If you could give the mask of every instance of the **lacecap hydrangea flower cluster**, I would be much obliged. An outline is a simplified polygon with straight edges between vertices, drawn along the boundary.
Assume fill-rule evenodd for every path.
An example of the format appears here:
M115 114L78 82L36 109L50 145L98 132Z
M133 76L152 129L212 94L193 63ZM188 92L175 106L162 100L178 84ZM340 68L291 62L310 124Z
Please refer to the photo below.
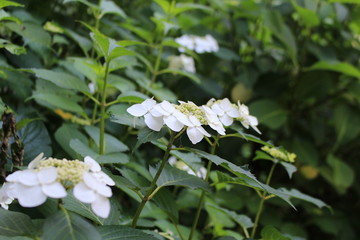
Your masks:
M212 136L201 126L208 126L219 133L221 135L225 135L225 128L223 127L229 126L236 120L240 121L243 126L247 129L251 127L260 134L260 132L257 127L258 123L257 118L249 114L249 110L247 106L238 102L237 105L230 102L226 97L225 99L220 100L210 99L206 105L198 106L192 102L187 102L179 101L180 105L172 104L166 100L159 103L152 99L147 99L141 103L133 105L127 109L127 112L136 117L144 116L145 124L151 129L158 132L165 125L175 132L179 132L185 128L190 141L195 144L201 141L205 136L208 137Z
M48 197L58 199L66 197L67 193L67 189L73 188L73 195L83 203L90 204L93 212L100 217L107 218L110 212L110 203L109 198L113 195L110 187L116 183L106 174L102 171L100 166L95 160L90 157L85 157L84 161L49 158L43 158L42 153L29 164L27 169L14 172L6 177L6 182L0 190L0 199L1 207L8 209L8 205L16 198L22 207L35 207L44 203Z
M183 47L178 48L180 52L185 52L185 48L195 51L197 53L214 52L218 52L219 48L217 41L210 35L208 34L203 37L192 35L184 35L180 37L175 39L175 41Z

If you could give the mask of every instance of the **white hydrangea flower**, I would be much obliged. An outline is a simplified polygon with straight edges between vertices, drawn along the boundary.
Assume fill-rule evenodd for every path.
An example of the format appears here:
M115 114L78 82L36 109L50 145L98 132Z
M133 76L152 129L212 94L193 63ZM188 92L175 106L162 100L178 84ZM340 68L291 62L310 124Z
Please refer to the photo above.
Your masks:
M180 37L175 39L175 43L176 42L182 46L184 46L177 49L181 52L185 52L185 48L184 47L188 48L190 50L194 50L195 48L195 40L193 36L188 35L184 35Z
M82 202L86 203L91 204L92 211L97 215L103 218L107 218L109 216L111 207L110 202L108 198L112 196L112 192L110 187L116 184L108 175L101 171L101 167L95 160L88 156L89 157L85 157L84 162L90 167L90 171L83 172L83 181L76 184L73 190L73 193L76 198Z
M184 35L180 37L175 39L176 42L182 46L177 49L181 52L185 52L185 48L188 48L189 50L193 50L197 53L212 52L216 52L220 49L217 42L211 35L207 34L206 36L202 37L191 35Z
M206 119L210 127L215 130L221 135L225 135L225 129L223 125L215 112L211 110L208 106L204 105L200 107L204 110L206 117Z
M194 59L192 57L182 54L178 56L172 56L170 57L169 68L180 69L189 72L194 73L196 72Z
M199 142L203 139L204 136L210 137L211 135L207 132L205 130L201 125L200 121L195 116L191 115L189 117L189 123L190 123L187 128L186 131L189 138L192 143L195 144Z
M14 198L18 199L20 205L24 207L34 207L38 206L42 204L46 201L47 197L58 198L64 198L67 194L65 189L60 182L57 181L57 169L54 167L46 167L48 168L43 168L38 171L32 169L28 169L21 171L17 171L7 176L6 181L12 184L11 194Z
M8 205L11 204L14 199L14 198L11 193L13 186L11 183L4 183L2 187L0 189L0 206L5 209L7 210L8 209Z
M160 130L164 124L164 122L161 113L160 113L154 108L156 104L157 104L155 100L151 99L146 99L146 100L139 104L135 104L128 108L127 111L130 114L136 117L139 117L144 116L144 120L146 125L151 129L155 131L160 131Z
M207 105L212 108L210 109L217 114L220 120L225 126L229 126L233 123L233 119L235 118L239 118L240 114L236 106L229 101L229 99L225 98L224 99L216 101L212 99L208 101Z
M173 106L172 104L165 100L164 101L158 104L154 107L158 112L162 114L164 123L172 130L176 132L178 132L182 130L185 124L187 126L192 125L189 121L187 117Z
M170 165L187 172L190 175L196 176L201 178L204 179L206 178L207 171L206 168L202 167L200 167L199 171L196 172L183 162L176 159L176 157L172 156L168 159L168 161Z
M247 129L249 128L249 126L254 129L254 130L260 134L262 134L256 126L258 125L258 121L257 118L249 114L249 110L247 106L243 104L240 104L240 101L238 101L238 109L240 114L239 118L242 125Z

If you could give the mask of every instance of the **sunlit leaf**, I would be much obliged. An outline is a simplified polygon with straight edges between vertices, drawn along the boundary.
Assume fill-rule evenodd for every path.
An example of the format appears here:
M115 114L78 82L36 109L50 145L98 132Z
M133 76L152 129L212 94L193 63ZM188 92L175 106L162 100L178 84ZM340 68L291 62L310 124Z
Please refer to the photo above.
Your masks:
M321 61L317 62L305 70L310 70L308 71L315 70L326 70L338 72L355 78L360 79L360 70L351 64L346 62L332 62Z

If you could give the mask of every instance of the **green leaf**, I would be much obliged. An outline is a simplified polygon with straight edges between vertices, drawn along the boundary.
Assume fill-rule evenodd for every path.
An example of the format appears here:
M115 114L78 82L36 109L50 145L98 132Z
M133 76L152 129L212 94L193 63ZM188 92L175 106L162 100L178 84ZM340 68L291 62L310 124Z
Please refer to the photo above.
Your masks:
M12 6L17 7L21 7L25 6L16 2L6 0L2 0L0 3L0 9L4 8L5 7Z
M280 190L275 189L267 185L260 182L256 182L252 179L249 178L245 176L240 176L235 178L231 177L226 174L217 171L218 183L229 183L241 185L245 186L262 191L264 191L268 193L268 194L272 194L280 198L286 202L296 210L296 209L289 199L291 198Z
M101 226L97 228L101 236L102 237L98 239L107 240L145 240L143 239L150 240L159 240L151 235L145 233L140 230L132 228L125 226L114 226L108 225L110 226Z
M357 122L360 121L360 115L355 111L346 105L340 105L335 108L334 113L334 121L335 129L337 133L335 146L337 147L342 144L348 142L358 136L360 130L358 127Z
M114 14L119 16L125 19L127 18L127 17L123 10L117 5L112 1L108 0L105 0L101 1L100 10L101 8L101 17L102 17L106 14Z
M217 209L223 212L229 216L238 224L243 228L250 228L254 225L251 219L247 216L246 215L238 214L236 212L226 209L214 204L208 203L207 205Z
M296 11L297 11L306 27L310 27L309 28L317 26L320 24L320 20L315 12L311 10L300 6L293 0L291 2Z
M79 157L77 153L70 147L70 141L73 139L79 139L80 141L81 142L88 143L87 137L81 132L79 130L78 126L74 124L67 124L65 123L55 131L55 138L56 140L65 151L67 153L73 158L76 159Z
M75 90L80 91L89 92L89 89L85 83L80 79L72 75L63 72L59 72L43 69L36 69L32 68L31 71L32 72L39 78L41 78L51 82L60 87L67 89Z
M83 157L90 156L98 162L98 163L103 164L108 164L112 163L123 164L128 163L129 159L128 155L123 153L117 152L109 153L101 155L87 145L83 142L78 139L71 139L70 142L70 146L75 152L79 154Z
M167 214L172 221L176 224L178 224L179 218L179 214L175 199L174 198L174 197L168 189L162 188L163 189L159 190L153 198L154 201L158 206L160 208L167 213Z
M118 97L117 100L119 102L139 103L141 103L149 97L141 93L134 91L128 91L130 92L125 92Z
M128 23L121 23L120 26L125 28L133 32L143 39L144 40L149 43L152 43L153 41L153 33L143 29L143 28L136 27L132 24Z
M193 10L200 10L208 12L210 14L214 12L214 11L215 10L210 7L204 5L192 3L177 3L175 8L173 12L174 15L177 15L186 11Z
M264 12L263 18L265 26L269 28L277 39L282 42L282 43L286 48L288 53L292 60L294 65L296 66L298 65L297 60L297 48L295 39L289 27L286 25L284 20L280 12L273 10L268 10Z
M354 183L355 178L355 174L354 169L349 166L345 161L338 158L337 158L331 154L329 154L326 159L329 166L330 167L324 167L320 169L322 174L327 181L332 184L339 193L342 194L346 193L347 189Z
M111 115L110 119L111 121L122 125L126 125L135 128L139 129L146 128L146 126L143 119L141 118L136 118L128 113L127 113L126 109L130 106L123 104L117 104L112 106L107 110L109 111Z
M11 22L4 25L14 32L15 32L24 38L25 45L31 43L35 43L50 48L51 44L51 38L50 34L43 29L40 25L34 23L28 22L24 22L20 25L16 23Z
M0 208L0 235L3 236L7 236L9 237L14 236L29 235L33 234L36 230L29 216L26 215L22 213L18 212L9 211L2 208Z
M22 119L16 123L16 127L17 131L21 130L23 127L30 123L34 121L41 120L41 118L24 118ZM1 109L0 107L0 112L2 112Z
M315 205L319 208L325 207L329 207L327 204L322 201L318 199L300 192L296 189L292 189L288 190L284 188L279 188L278 191L280 191L286 195L290 196L289 197L289 199L294 198L309 202Z
M26 49L24 47L13 44L10 42L6 40L2 39L0 39L0 48L4 48L12 54L17 55L26 54Z
M24 165L26 165L42 152L43 152L45 156L51 156L52 152L51 144L51 140L47 129L42 121L33 121L22 128L18 133L19 137L24 145L24 153L25 151L24 160Z
M340 62L334 61L333 62L319 61L314 64L306 69L306 70L310 71L315 70L326 70L338 72L343 74L346 75L360 79L360 71L356 67L349 63L344 62Z
M153 141L163 137L167 133L167 129L166 128L162 128L159 132L154 131L146 127L147 128L143 128L140 130L137 138L138 140L136 144L133 149L133 152L141 145L145 143Z
M200 188L209 191L211 190L207 182L198 177L191 175L184 171L177 168L171 166L167 164L164 168L161 174L156 183L159 188L166 186L185 186L194 189ZM155 176L157 171L158 167L154 168L150 166L150 172L153 177Z
M269 99L262 99L264 100L260 100L256 101L249 105L250 111L252 115L257 116L259 123L267 126L272 129L277 129L283 126L287 120L287 113L275 102Z
M199 84L201 83L201 81L199 77L192 73L182 70L170 68L169 68L161 70L158 74L160 75L161 74L167 73L178 74L186 77L193 81L194 83Z
M267 226L262 229L261 234L263 240L291 240L290 238L285 236L281 233L275 228L271 226Z
M297 167L290 163L284 162L285 161L280 161L280 165L282 165L285 169L287 172L289 176L289 178L292 178L293 172L294 174L297 170Z
M65 96L57 95L50 93L37 93L35 92L32 96L33 99L43 101L57 108L60 108L67 111L78 113L83 113L84 111L80 105L79 105L75 102Z
M101 218L96 215L91 209L90 205L82 202L75 198L72 194L68 194L63 200L63 207L70 211L78 214L93 221L97 224L103 225L104 221L105 220Z
M105 133L104 137L105 145L105 154L110 153L121 152L128 151L129 149L125 144L116 138L110 135ZM86 125L85 130L89 136L93 139L97 146L99 146L100 133L100 129L97 127L91 126L87 126Z
M189 151L193 152L217 165L219 165L223 167L236 175L240 177L245 177L245 178L253 180L254 182L259 184L259 188L262 185L250 171L236 165L216 155L213 155L203 151L195 149L189 149Z
M98 240L102 238L99 233L94 226L79 216L64 209L47 218L44 223L43 230L43 234L42 239L46 239L53 240L57 239L80 240Z

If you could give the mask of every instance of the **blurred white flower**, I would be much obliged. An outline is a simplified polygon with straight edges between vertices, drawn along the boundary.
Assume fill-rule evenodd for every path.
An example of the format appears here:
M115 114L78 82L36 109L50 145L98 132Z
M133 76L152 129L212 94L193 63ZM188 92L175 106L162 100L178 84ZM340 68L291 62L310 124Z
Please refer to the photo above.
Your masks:
M262 133L259 130L256 126L258 125L258 122L257 118L249 114L249 110L247 106L243 104L240 104L240 101L238 101L238 109L240 114L239 119L242 125L247 129L249 128L249 126L254 129L254 130L260 134Z
M96 91L95 86L96 85L92 82L88 84L88 87L90 91L90 93L94 94Z
M6 181L11 184L11 194L14 198L18 199L20 205L24 207L34 207L38 206L42 204L46 201L47 197L58 198L62 198L66 196L66 191L60 182L57 181L57 171L55 167L48 167L36 171L32 169L28 169L21 171L17 171L7 176Z
M169 68L180 69L189 72L194 73L196 72L194 59L192 57L182 54L178 56L172 56L170 57Z
M188 50L193 50L197 53L212 52L216 52L220 49L219 48L217 41L211 35L207 34L206 36L202 37L191 35L184 35L180 37L175 39L175 40L178 44L182 46L177 49L181 52L185 52L185 48L190 49Z
M135 104L128 108L127 111L130 114L136 117L144 116L145 124L151 129L155 131L160 131L160 130L164 124L164 122L161 113L160 113L155 109L154 108L156 104L157 104L155 100L151 99L146 99L146 100L139 104Z
M236 118L240 117L240 114L236 106L229 101L229 99L225 98L224 99L215 101L214 98L210 100L207 105L211 108L211 110L217 114L220 120L225 126L229 126L233 123L233 119Z
M5 209L8 209L8 205L11 204L14 199L11 195L12 187L13 187L11 183L4 183L0 189L0 206Z
M203 179L207 178L206 177L207 172L206 168L202 167L196 172L183 162L176 159L177 158L173 156L169 158L168 161L170 165L187 172L188 174L199 177Z

